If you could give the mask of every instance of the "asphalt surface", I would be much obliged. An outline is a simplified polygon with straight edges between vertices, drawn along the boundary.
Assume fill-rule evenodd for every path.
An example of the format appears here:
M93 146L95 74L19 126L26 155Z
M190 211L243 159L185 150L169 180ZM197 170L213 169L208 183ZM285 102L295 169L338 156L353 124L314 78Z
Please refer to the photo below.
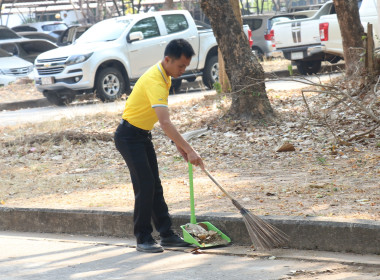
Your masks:
M24 233L12 232L0 232L0 278L7 280L31 280L96 279L165 280L169 279L189 280L235 279L274 280L296 279L303 280L314 279L333 280L341 279L352 280L372 280L379 279L380 257L371 255L362 255L308 251L284 250L276 250L264 253L256 252L248 247L232 246L202 250L195 254L190 251L195 248L177 248L167 249L162 253L151 254L136 252L134 240L125 238L96 237L72 235L61 235Z

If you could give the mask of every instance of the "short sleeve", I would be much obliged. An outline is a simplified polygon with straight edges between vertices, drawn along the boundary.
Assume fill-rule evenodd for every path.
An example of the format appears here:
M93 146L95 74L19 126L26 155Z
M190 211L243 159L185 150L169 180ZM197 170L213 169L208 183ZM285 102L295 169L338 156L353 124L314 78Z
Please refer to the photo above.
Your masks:
M163 106L166 107L168 106L168 89L163 85L154 81L151 81L153 82L148 84L150 85L145 85L146 89L146 93L152 108L157 107Z

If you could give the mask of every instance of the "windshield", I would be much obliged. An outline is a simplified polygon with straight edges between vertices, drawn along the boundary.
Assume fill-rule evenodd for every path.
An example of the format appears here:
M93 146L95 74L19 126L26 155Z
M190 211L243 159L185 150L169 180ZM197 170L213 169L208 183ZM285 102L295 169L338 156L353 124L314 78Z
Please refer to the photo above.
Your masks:
M65 30L67 29L67 25L63 23L58 23L60 24L53 24L43 25L42 28L44 31L54 31Z
M0 57L10 57L13 55L11 54L5 50L4 50L0 48Z
M105 20L94 25L85 32L81 37L76 40L76 43L101 42L102 41L112 41L118 39L122 33L130 23L132 19L108 19L110 20Z
M277 17L270 19L269 18L268 25L268 30L271 30L274 23L279 22L287 21L292 20L292 18L284 16L282 17Z
M21 37L11 30L7 29L0 28L0 40L7 39L17 39L21 38Z

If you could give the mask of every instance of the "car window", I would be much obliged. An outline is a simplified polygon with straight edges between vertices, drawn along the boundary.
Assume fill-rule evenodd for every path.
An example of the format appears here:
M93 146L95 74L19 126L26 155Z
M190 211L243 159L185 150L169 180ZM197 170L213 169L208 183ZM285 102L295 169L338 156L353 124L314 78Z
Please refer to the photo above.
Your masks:
M258 30L262 25L263 20L262 19L258 19L246 18L248 19L243 19L243 23L246 24L248 24L251 30L251 31Z
M285 17L280 16L282 17L277 17L269 19L268 22L268 30L271 30L274 23L279 22L288 21L293 19L292 17L284 16Z
M154 17L150 17L139 21L131 28L130 33L135 32L142 32L144 36L144 39L160 36L160 32L155 18Z
M33 27L27 26L19 26L17 27L13 27L12 30L16 32L34 31L37 31L37 29Z
M8 29L2 28L0 30L0 40L5 39L17 39L22 37L19 36L14 32Z
M196 20L194 20L196 24L198 30L205 30L213 28L208 24L202 21Z
M66 24L60 23L62 24L53 24L43 25L42 28L43 31L51 31L62 30L66 30L67 28Z
M18 49L16 45L12 43L7 43L9 44L4 44L0 45L0 49L1 48L9 53L13 54L11 55L17 55L15 56L19 55L19 53Z
M163 19L165 23L165 24L168 34L170 34L182 31L188 29L189 26L187 21L184 15L180 14L173 14L171 15L163 15Z
M13 55L8 52L0 48L0 57L13 57L11 56Z
M82 36L75 41L79 43L97 42L104 41L112 41L118 39L125 30L131 21L128 19L124 19L120 20L116 18L114 19L110 19L102 21L92 26L85 32L84 32Z
M21 47L27 54L40 53L45 52L52 49L56 48L55 45L43 40L34 40L36 41L28 42L28 41L20 43Z

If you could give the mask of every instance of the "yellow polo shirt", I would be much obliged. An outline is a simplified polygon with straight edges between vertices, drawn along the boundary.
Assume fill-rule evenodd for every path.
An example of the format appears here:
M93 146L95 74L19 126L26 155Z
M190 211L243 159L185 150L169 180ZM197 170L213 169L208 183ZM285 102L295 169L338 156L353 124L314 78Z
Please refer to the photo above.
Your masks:
M168 101L169 91L171 84L171 77L167 75L160 62L149 69L139 78L134 87L126 102L125 108L123 113L122 118L126 120L131 124L139 128L146 130L152 130L154 125L159 120L153 108L162 106L164 107L168 107Z

